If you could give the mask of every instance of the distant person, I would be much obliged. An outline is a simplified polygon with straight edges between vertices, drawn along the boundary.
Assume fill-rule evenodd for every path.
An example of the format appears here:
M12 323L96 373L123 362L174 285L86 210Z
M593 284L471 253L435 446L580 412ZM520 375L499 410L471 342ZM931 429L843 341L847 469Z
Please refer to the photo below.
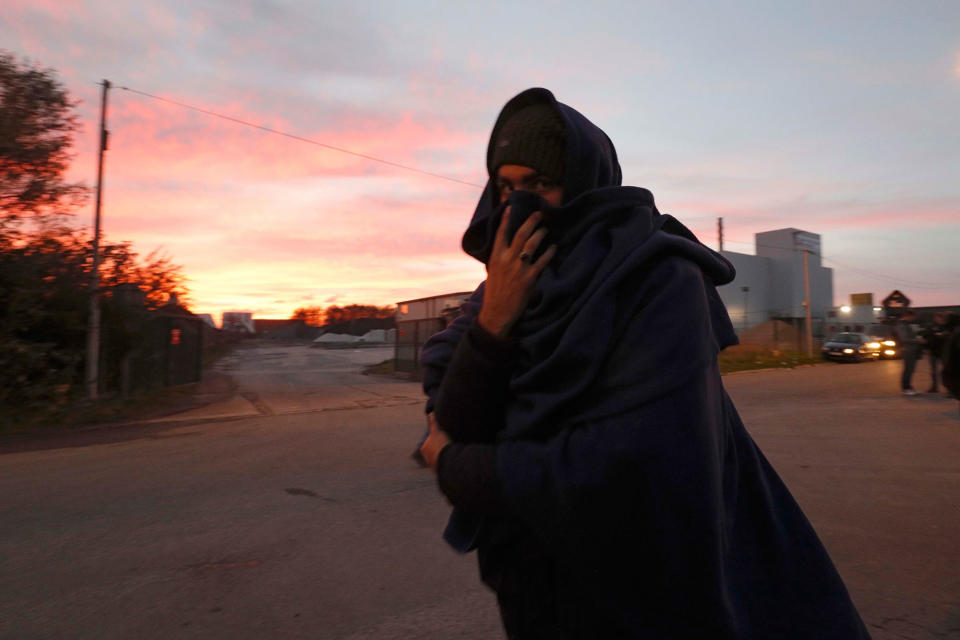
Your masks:
M545 89L529 89L507 102L493 128L486 157L488 180L462 242L463 249L486 266L487 277L449 327L426 344L422 357L431 433L420 451L454 509L443 537L459 552L477 550L481 577L495 592L508 639L682 638L854 640L869 637L841 579L807 519L745 429L721 382L717 353L737 339L715 287L733 280L732 264L705 246L676 219L659 213L648 190L623 186L615 148L603 131Z
M960 315L951 313L946 316L944 327L944 341L941 353L943 362L942 372L942 381L945 388L952 397L960 400Z
M922 332L923 348L927 351L930 365L931 377L931 385L927 393L938 393L939 368L947 334L945 325L946 315L944 312L936 312L933 317L933 323Z
M923 347L918 335L916 321L917 317L913 309L906 309L901 316L896 327L898 344L900 348L903 362L901 381L901 388L903 395L914 396L918 393L912 388L912 379L916 365L917 359L921 356Z

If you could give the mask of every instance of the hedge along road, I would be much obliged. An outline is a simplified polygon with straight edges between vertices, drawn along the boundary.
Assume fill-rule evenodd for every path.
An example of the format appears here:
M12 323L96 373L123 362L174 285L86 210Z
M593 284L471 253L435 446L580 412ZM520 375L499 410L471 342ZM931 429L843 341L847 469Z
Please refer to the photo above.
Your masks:
M356 402L345 408L158 426L142 425L89 433L0 456L0 600L0 637L105 637L502 638L492 595L479 584L473 556L457 557L439 538L448 509L429 472L415 467L408 456L424 424L417 384L370 380L370 392L401 385L390 397L408 397L410 403L365 407ZM948 637L958 629L958 517L960 424L956 402L939 396L901 397L897 391L899 361L754 372L725 377L725 383L752 433L785 480L823 538L875 638ZM257 393L293 393L300 384L275 378L282 358L257 358L265 384ZM346 375L334 379L359 388L364 383ZM928 382L920 369L916 388ZM348 366L331 358L331 367Z

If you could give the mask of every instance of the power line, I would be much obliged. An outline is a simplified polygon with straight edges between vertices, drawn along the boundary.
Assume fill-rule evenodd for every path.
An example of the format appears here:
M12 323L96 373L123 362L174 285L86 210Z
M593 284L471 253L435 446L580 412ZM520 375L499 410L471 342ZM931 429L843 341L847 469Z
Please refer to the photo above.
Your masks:
M822 258L825 260L845 269L851 270L867 277L871 277L875 279L891 282L900 286L907 286L924 289L935 289L956 286L955 284L947 283L919 283L892 276L877 273L853 267L829 258Z
M818 255L823 261L831 263L841 268L856 272L864 276L880 281L891 283L896 286L908 286L923 289L934 289L957 286L955 283L933 283L929 282L923 283L913 281L898 277L877 273L851 266L832 258L819 254L814 253L814 255ZM771 245L760 243L751 243L733 240L724 240L728 243L751 246L758 248L766 248L786 250L795 250L795 247Z
M322 142L261 125L192 105L152 94L125 86L121 86L117 88L162 102L174 105L245 126L292 139L397 168L477 188L484 186L448 176L428 171L328 144ZM909 286L930 289L953 286L947 283L918 283L896 277L875 273L849 266L820 254L821 259L875 279L897 283L901 286ZM750 246L794 251L795 247L785 247L732 240L726 240L727 243Z
M164 102L239 124L296 140L394 167L453 182L464 185L483 189L483 185L479 185L448 176L427 171L399 163L379 158L328 144L247 121L234 117L166 98L158 96L125 86L117 87L117 88L137 94L159 101Z

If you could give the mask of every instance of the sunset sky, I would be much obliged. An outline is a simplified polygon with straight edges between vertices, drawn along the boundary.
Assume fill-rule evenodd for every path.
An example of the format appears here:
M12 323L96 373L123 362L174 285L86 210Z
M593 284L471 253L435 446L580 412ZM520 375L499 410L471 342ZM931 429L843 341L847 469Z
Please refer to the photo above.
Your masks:
M69 92L80 100L81 131L70 178L94 185L101 80L347 149L482 186L487 135L500 108L515 93L532 86L544 86L606 130L618 149L625 183L651 188L661 211L677 216L709 246L717 248L716 218L724 217L727 249L753 254L753 233L790 226L821 234L825 265L834 268L835 303L846 302L850 293L873 292L876 300L899 288L917 305L960 304L960 2L580 2L356 2L4 0L0 4L0 47L58 71ZM162 246L190 279L192 309L200 314L245 309L260 317L287 317L297 306L360 302L377 304L471 289L483 278L482 266L463 254L458 245L481 188L418 174L241 125L118 89L110 93L103 218L108 239L131 240L142 255ZM80 212L76 224L91 224L92 206Z

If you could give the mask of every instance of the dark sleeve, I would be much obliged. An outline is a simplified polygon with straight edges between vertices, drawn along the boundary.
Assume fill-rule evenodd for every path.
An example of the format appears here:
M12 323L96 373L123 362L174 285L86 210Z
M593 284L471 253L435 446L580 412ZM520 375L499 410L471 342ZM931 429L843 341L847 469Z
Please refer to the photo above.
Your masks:
M492 443L504 425L509 386L509 380L517 359L517 348L515 340L500 340L487 333L475 320L457 346L436 395L435 415L438 425L457 443Z
M481 283L466 302L461 305L460 314L448 327L430 337L421 349L420 360L423 376L423 389L428 398L426 404L426 413L433 412L436 399L436 395L451 358L457 346L465 332L479 313L482 302L485 283Z
M439 487L452 505L465 511L481 515L498 515L506 513L506 508L502 500L500 480L496 468L496 446L489 444L473 444L451 443L442 450L437 465L437 474Z
M508 512L501 497L501 484L496 466L496 434L504 424L510 377L517 358L516 341L496 339L473 321L458 345L438 391L435 415L438 425L455 441L442 450L437 465L438 483L442 492L455 507L478 515L500 515Z

